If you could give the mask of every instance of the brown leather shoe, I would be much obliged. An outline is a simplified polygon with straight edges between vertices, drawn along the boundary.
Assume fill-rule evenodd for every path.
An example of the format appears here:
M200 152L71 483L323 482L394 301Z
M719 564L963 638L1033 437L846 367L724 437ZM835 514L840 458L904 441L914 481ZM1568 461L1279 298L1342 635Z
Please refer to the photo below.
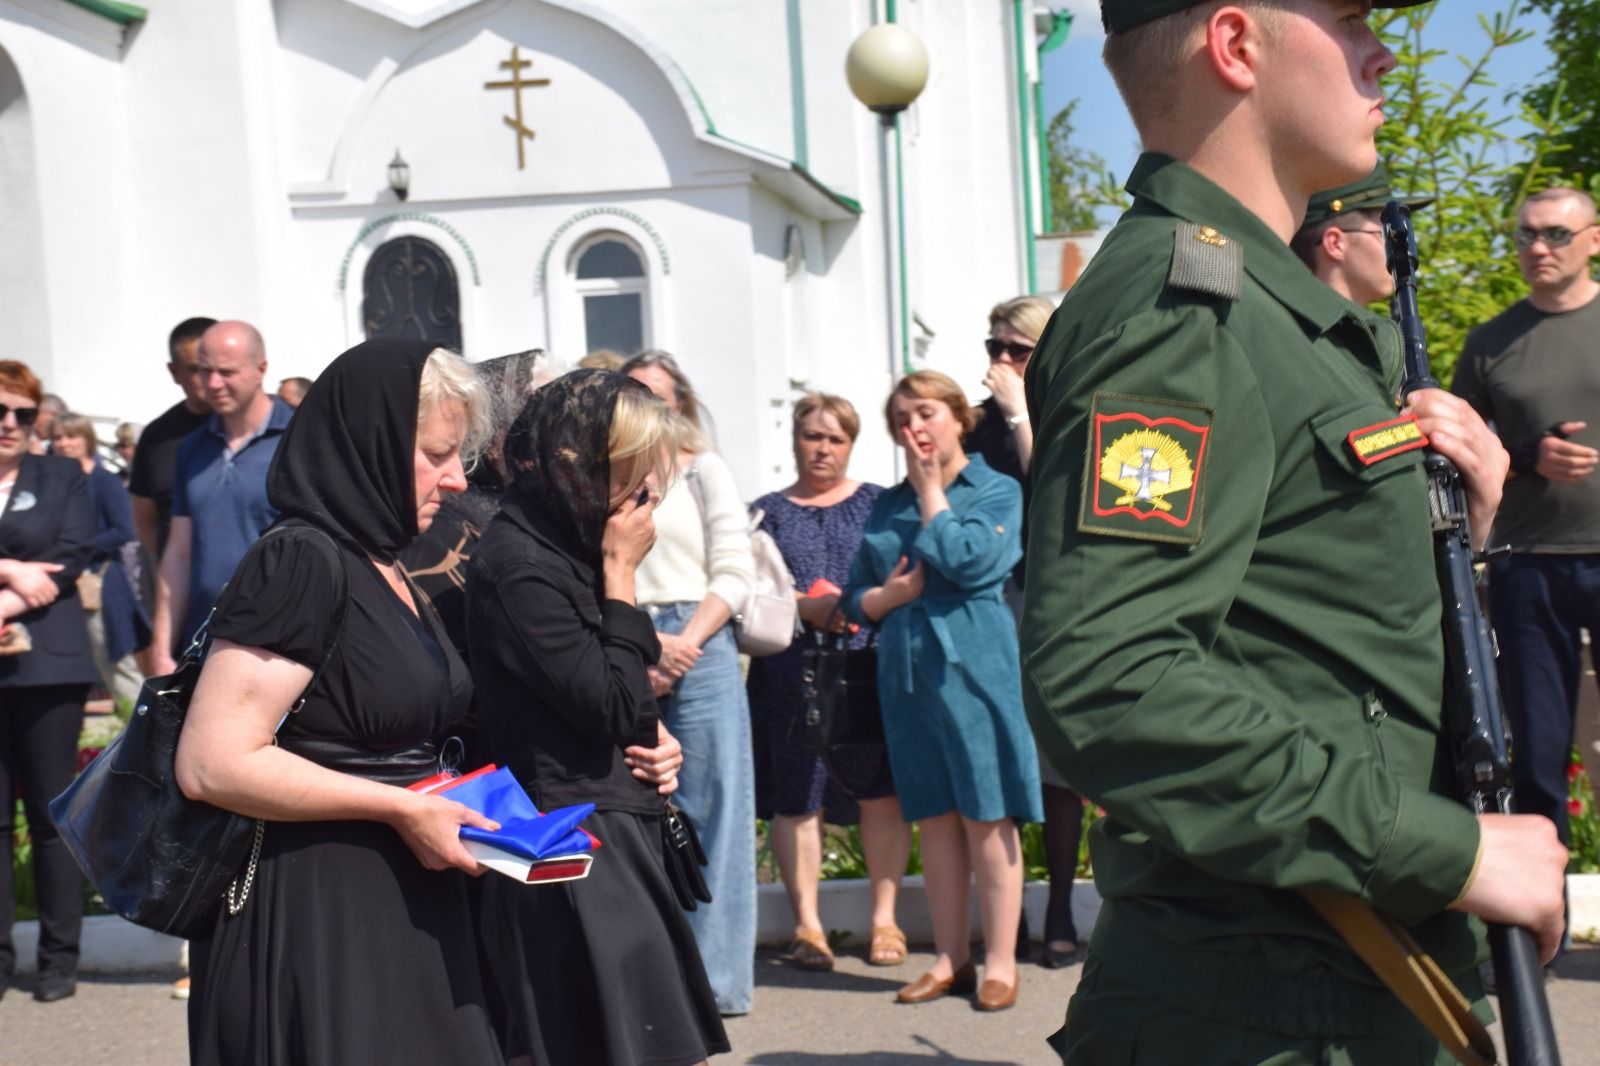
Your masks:
M918 1004L941 998L949 994L971 993L977 985L975 965L969 960L948 978L942 979L935 978L931 973L926 973L913 982L903 987L896 995L897 1002L905 1004Z
M992 1012L1010 1009L1017 1001L1019 982L1008 985L997 979L986 979L979 990L976 999L975 1006L977 1010Z

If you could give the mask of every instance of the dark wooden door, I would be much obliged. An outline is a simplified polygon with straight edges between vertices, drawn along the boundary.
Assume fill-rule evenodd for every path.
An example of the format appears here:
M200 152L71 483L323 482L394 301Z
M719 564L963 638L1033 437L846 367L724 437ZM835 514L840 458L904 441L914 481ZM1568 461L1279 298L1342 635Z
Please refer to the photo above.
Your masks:
M461 346L460 299L458 282L452 263L436 245L419 237L400 237L382 244L369 260L364 275L363 325L367 338L390 337L427 341L459 352Z

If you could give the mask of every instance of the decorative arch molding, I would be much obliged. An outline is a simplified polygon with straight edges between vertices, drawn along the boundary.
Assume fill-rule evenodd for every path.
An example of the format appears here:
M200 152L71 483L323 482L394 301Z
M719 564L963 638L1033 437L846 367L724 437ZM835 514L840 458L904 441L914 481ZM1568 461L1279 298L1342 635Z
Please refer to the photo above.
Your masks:
M587 219L603 216L614 216L630 223L651 240L658 256L660 274L668 276L671 272L669 255L664 241L657 230L643 217L635 213L621 208L606 206L597 206L578 212L559 225L549 238L543 250L537 272L536 291L541 294L547 291L547 271L552 254L563 238L571 229Z
M646 326L644 333L650 346L670 348L676 343L668 246L656 228L638 213L616 206L598 205L575 212L552 232L541 255L536 269L534 298L541 302L545 316L547 349L559 354L585 350L583 299L572 277L572 256L586 240L608 231L625 239L643 259L646 282Z
M384 0L347 0L370 11L417 29L419 33L412 48L400 57L386 56L372 68L348 113L323 179L289 186L290 200L309 202L344 199L349 194L349 174L359 137L382 92L399 73L409 67L437 38L455 26L489 18L507 6L508 0L490 3L445 1L424 17L412 18L394 12ZM739 154L770 161L777 158L724 139L717 131L699 95L674 59L629 23L588 0L538 0L541 4L596 23L641 54L665 78L696 139Z
M473 287L481 287L481 281L475 254L465 238L448 222L435 216L419 212L398 212L371 221L364 225L347 248L340 265L337 287L341 294L346 292L350 265L355 255L371 235L380 230L398 223L419 223L443 230L459 247L467 262Z
M490 335L491 308L486 297L474 251L462 234L446 220L418 211L399 211L371 220L363 224L342 257L334 299L341 305L347 345L356 343L366 337L363 316L363 281L365 269L372 256L388 241L406 237L420 238L434 244L450 261L459 283L459 310L463 353L475 353L484 339Z

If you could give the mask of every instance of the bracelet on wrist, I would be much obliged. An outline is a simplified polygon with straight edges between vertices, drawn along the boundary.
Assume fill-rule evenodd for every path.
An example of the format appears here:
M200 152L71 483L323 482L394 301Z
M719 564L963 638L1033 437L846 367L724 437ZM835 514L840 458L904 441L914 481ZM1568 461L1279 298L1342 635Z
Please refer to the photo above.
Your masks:
M1030 421L1028 413L1024 411L1006 418L1005 421L1008 428L1014 430L1020 425Z

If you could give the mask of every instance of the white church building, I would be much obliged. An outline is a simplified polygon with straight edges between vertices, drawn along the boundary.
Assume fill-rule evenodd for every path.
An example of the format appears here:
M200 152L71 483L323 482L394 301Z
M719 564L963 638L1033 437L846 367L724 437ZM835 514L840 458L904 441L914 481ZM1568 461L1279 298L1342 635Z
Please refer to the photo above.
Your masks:
M749 497L791 480L788 407L808 387L845 394L864 414L855 473L883 482L893 478L892 450L878 414L893 378L907 365L942 368L980 398L988 307L1029 289L1041 205L1033 95L1042 12L1026 0L484 0L0 0L0 358L23 358L75 411L144 423L179 398L164 369L166 333L184 317L244 318L265 334L270 378L315 374L344 348L376 334L432 338L476 360L541 347L570 365L592 348L664 348L676 354L714 414L719 442ZM891 15L924 42L932 70L925 92L901 118L901 167L895 167L895 139L846 87L843 57L857 34ZM897 262L896 184L903 185L905 262Z

